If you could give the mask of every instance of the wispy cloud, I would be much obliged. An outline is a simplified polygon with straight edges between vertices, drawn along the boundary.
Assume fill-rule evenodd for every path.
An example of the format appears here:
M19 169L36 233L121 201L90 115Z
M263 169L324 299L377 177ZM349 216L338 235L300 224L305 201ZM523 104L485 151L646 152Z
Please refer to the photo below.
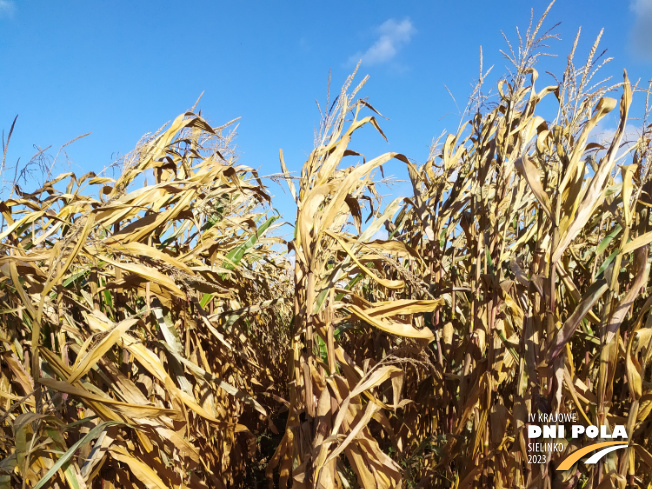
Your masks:
M632 0L630 6L636 16L634 24L630 33L632 45L635 54L648 61L652 61L652 0Z
M398 21L394 19L389 19L376 28L377 38L373 44L364 52L358 52L349 58L349 64L355 64L360 60L367 65L381 64L392 60L404 46L409 43L416 30L408 17L402 21Z
M15 4L13 0L0 0L0 18L5 17L12 17L15 11Z
M613 117L607 116L607 120L603 119L599 121L595 129L589 137L590 142L595 142L600 144L606 148L608 148L613 140L616 132L616 127L611 126ZM617 156L621 156L635 146L641 134L641 128L633 124L628 123L625 127L620 147L617 152ZM603 149L598 152L598 159L605 154ZM620 164L625 164L622 160Z

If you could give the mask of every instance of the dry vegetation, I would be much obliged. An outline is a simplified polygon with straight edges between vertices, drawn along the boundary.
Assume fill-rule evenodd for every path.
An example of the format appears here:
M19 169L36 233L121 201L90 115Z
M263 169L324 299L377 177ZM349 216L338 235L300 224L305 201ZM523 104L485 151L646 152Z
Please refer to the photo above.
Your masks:
M652 181L649 177L651 127L645 119L634 143L623 147L630 106L637 95L647 105L647 97L626 78L615 86L595 82L597 41L586 63L575 68L572 53L562 80L552 86L537 89L535 63L551 34L541 34L539 22L506 55L514 66L492 99L482 98L482 74L465 124L447 136L420 168L401 154L388 153L354 166L343 166L354 132L364 126L378 127L374 109L346 84L324 121L323 130L295 185L281 157L283 174L298 207L293 238L287 245L296 260L285 259L266 189L254 170L236 165L226 127L214 128L190 111L135 149L117 178L64 174L31 193L16 191L0 205L0 353L3 362L0 377L0 487L203 488L238 487L433 487L450 488L651 487L652 417L652 297L648 292L652 222ZM527 413L577 413L582 424L626 424L631 447L612 453L597 465L556 472L556 463L586 441L572 440L545 465L527 464ZM393 158L407 165L414 193L381 206L374 184L374 171ZM619 112L617 128L605 145L598 144L593 136L597 124L612 110ZM558 111L546 120L539 106L544 97L555 101ZM388 240L372 239L381 228L388 229ZM606 95L617 91L620 102Z

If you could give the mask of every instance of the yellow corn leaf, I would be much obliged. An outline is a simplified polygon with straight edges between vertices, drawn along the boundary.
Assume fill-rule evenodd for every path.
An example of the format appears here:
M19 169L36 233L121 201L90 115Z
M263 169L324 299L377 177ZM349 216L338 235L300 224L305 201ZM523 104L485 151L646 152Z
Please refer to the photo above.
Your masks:
M98 258L118 268L135 274L147 280L158 284L166 288L179 297L185 297L185 293L178 287L172 279L155 269L147 266L135 263L131 263L117 262L103 255Z
M108 328L110 332L91 350L86 353L83 357L79 356L70 375L66 381L73 384L82 377L103 357L106 352L112 348L133 325L137 324L139 320L134 318L122 321L113 327Z
M114 445L109 448L109 452L114 459L127 465L133 473L143 485L149 489L170 489L168 485L162 481L154 470L140 459L128 453L126 449L121 446Z
M409 324L385 319L378 319L369 315L368 310L364 310L355 305L347 305L347 309L356 317L384 331L395 335L426 340L430 341L434 340L434 335L429 328L425 328L418 330Z

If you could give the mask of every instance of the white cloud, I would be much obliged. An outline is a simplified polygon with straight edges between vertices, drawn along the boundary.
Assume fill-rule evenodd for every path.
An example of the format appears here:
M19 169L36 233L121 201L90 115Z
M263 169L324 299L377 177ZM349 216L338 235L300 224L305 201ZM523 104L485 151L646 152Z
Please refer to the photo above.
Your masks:
M390 19L381 24L376 30L378 36L375 42L364 52L358 52L349 58L349 63L354 64L361 60L363 64L370 65L385 63L393 59L404 46L409 43L416 30L410 20L407 18L401 21Z
M641 134L641 128L631 124L626 124L623 134L621 145L617 152L617 157L624 155L628 151L635 146ZM594 132L590 137L591 142L596 142L607 148L609 147L615 135L616 131L616 127L601 127L600 121ZM631 163L631 153L626 159L619 162L621 164L626 164ZM605 154L603 149L598 154L598 160Z
M388 240L388 232L385 228L381 228L371 237L370 241L378 240L382 240L384 241Z
M635 53L643 59L652 61L652 0L632 0L629 7L635 12L635 21L630 33L632 45Z
M13 0L0 0L0 18L5 17L9 17L13 16L15 9L15 4Z

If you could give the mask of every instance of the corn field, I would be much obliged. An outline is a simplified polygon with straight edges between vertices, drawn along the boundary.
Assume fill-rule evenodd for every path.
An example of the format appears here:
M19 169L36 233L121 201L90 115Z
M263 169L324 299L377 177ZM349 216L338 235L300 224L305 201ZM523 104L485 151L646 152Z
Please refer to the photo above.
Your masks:
M268 188L257 172L237 163L229 124L216 128L191 110L142 141L126 159L118 177L63 173L31 193L16 186L0 206L0 488L8 488L428 488L652 488L652 298L649 279L652 214L650 90L629 80L596 82L601 65L597 39L586 62L575 66L576 40L561 79L542 87L536 66L554 33L541 31L545 16L504 53L511 67L490 98L483 97L483 71L458 131L442 136L423 165L395 152L366 159L353 150L353 134L364 126L384 136L378 114L350 78L324 118L318 140L298 176L291 175L281 152L281 178L297 207L292 240L280 238L283 218L274 210ZM592 441L560 437L561 451L547 451L545 463L531 463L528 428L532 415L557 416L572 413L583 426L626 426L627 448L612 452L593 466L580 461L567 470L556 470L562 460ZM382 202L376 174L392 159L406 167L413 194ZM605 142L595 139L596 126L613 110L618 125ZM633 102L645 114L634 137L628 130Z

